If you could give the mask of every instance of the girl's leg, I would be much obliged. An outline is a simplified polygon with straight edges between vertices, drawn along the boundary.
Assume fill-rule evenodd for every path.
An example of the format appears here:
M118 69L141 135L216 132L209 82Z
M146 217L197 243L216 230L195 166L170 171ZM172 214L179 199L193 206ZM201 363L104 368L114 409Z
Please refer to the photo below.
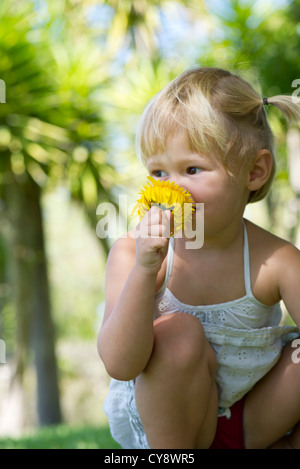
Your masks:
M164 316L154 322L154 346L152 355L144 371L136 380L136 403L150 447L154 449L186 449L209 448L214 438L217 423L218 403L217 390L214 378L216 366L216 358L213 350L205 337L202 325L196 317L183 313L178 313Z
M285 436L273 444L269 446L269 449L300 449L300 422L294 429L292 433L288 435Z
M278 362L262 380L257 383L253 390L249 392L245 402L244 413L244 420L245 440L246 448L260 448L275 447L275 442L277 442L276 447L285 444L300 449L300 427L297 425L300 420L300 400L299 396L300 382L300 363L293 363L292 356L294 350L290 344L286 345ZM294 431L289 437L285 437L286 433L295 427Z

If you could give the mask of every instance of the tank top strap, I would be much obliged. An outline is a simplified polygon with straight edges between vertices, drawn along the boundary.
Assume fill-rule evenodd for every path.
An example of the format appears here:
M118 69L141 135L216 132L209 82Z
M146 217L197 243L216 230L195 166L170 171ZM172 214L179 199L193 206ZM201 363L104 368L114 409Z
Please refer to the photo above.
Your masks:
M163 284L159 290L159 292L161 292L165 290L167 288L171 274L172 270L174 253L174 248L175 240L174 238L170 238L167 256L167 262L165 278Z
M244 278L246 294L251 297L253 296L251 286L251 279L250 264L249 243L248 239L247 228L245 222L244 223Z

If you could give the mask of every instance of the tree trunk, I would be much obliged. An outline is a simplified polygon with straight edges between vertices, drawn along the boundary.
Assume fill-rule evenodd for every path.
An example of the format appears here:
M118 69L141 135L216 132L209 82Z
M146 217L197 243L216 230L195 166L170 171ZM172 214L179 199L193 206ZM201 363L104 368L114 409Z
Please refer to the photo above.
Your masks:
M12 182L6 186L6 199L12 227L12 250L14 265L14 294L16 303L18 328L17 335L18 346L17 359L17 375L22 376L26 363L27 352L30 344L34 353L37 382L38 415L40 425L60 424L61 420L57 366L55 352L54 326L52 322L44 238L41 207L40 200L41 196L39 187L27 175L22 181Z

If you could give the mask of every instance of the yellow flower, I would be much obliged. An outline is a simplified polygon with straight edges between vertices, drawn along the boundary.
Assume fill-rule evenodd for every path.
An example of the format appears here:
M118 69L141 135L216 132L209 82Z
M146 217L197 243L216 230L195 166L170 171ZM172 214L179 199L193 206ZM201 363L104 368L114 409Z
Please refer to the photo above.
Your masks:
M172 214L172 226L170 235L173 237L191 220L192 211L194 210L193 201L189 192L175 184L175 182L157 180L152 177L148 176L148 182L140 192L141 197L137 201L137 203L134 208L132 214L137 210L140 222L152 205L158 206L161 210L171 210Z

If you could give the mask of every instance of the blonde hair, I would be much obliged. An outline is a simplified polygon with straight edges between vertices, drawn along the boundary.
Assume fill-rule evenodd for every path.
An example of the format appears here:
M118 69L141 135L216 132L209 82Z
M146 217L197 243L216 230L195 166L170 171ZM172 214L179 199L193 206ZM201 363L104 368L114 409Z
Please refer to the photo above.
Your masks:
M274 154L274 137L268 122L262 97L258 94L250 84L240 77L222 69L207 67L189 69L171 82L153 98L145 109L138 126L136 140L136 147L138 158L145 163L148 157L158 152L164 152L167 138L183 130L187 133L190 148L194 151L208 155L212 154L221 159L229 174L236 178L243 167L250 168L256 155L259 150L266 149L271 152L273 159L273 167L269 179L264 186L250 194L249 202L254 202L262 199L268 193L274 177L276 168ZM272 104L280 109L288 121L300 119L300 106L294 103L292 97L280 95L268 98L268 104Z

